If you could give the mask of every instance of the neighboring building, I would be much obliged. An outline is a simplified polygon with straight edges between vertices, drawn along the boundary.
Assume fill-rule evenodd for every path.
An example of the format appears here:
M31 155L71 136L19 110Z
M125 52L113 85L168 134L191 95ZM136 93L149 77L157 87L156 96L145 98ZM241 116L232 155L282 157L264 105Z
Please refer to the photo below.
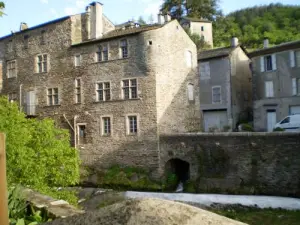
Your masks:
M198 56L200 79L200 107L203 114L204 130L206 132L215 130L220 131L235 129L239 122L251 120L251 109L252 102L250 61L243 47L238 44L238 39L233 37L231 47L218 48L200 52Z
M253 80L253 96L254 104L253 108L254 112L254 129L257 131L272 131L275 124L286 116L290 114L300 113L300 41L286 43L271 47L268 47L268 41L267 38L264 42L264 48L250 53L249 56L252 60Z
M212 22L208 20L204 19L191 18L187 17L183 17L180 22L183 27L185 28L189 28L192 34L197 34L207 43L213 48L213 31Z
M135 25L117 28L102 14L103 6L99 3L92 3L87 9L86 13L66 17L15 33L0 39L0 49L4 49L3 58L3 93L8 95L20 104L28 116L43 118L50 117L54 119L59 126L70 130L72 143L79 149L84 164L98 168L108 167L117 164L152 168L152 173L159 171L160 160L159 153L159 135L195 131L199 131L200 126L199 82L197 74L197 53L195 45L176 20L150 26Z
M2 84L3 80L2 76L3 78L3 76L2 72L3 74L2 69L3 65L2 67L3 62L0 60L0 94L2 90Z

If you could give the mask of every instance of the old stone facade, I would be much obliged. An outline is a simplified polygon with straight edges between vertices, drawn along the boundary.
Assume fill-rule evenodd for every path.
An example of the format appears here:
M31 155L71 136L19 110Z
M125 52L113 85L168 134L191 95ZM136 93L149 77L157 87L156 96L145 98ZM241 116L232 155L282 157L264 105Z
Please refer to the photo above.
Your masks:
M266 44L269 42L265 39L265 48L250 53L249 56L252 61L253 93L254 107L253 105L254 119L254 129L257 131L272 131L275 124L291 114L300 113L300 81L299 83L300 75L300 41L292 42L276 46L270 47Z
M28 115L40 118L50 117L54 119L59 126L70 130L72 143L78 148L84 165L91 166L97 169L106 168L115 164L139 167L146 167L156 175L160 173L159 134L195 131L200 129L199 81L197 75L197 56L196 47L176 20L157 25L140 27L132 26L118 29L102 14L103 6L98 3L94 3L87 7L86 13L63 18L32 28L27 29L0 39L1 59L4 63L3 68L3 94L15 94L16 100Z
M247 121L251 120L249 115L251 111L252 101L252 87L251 78L250 61L244 49L238 44L237 39L233 39L230 47L218 48L204 51L199 53L198 58L200 78L200 107L203 114L203 129L205 132L214 131L229 131L236 128L237 124L242 121Z

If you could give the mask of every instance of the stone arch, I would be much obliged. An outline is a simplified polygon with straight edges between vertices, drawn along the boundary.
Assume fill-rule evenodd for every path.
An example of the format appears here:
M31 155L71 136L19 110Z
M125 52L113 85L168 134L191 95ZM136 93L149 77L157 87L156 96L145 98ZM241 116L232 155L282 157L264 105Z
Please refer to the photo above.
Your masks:
M190 163L187 161L183 160L179 158L172 158L166 162L165 167L165 175L167 175L169 173L177 174L175 175L178 177L179 181L184 182L188 181L190 178Z

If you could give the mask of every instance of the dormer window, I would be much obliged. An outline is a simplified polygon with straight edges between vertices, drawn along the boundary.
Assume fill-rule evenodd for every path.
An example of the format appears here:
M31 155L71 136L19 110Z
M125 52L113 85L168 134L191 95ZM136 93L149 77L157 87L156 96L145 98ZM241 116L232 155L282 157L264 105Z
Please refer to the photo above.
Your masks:
M104 61L108 61L108 45L102 45L98 47L98 50L96 55L97 55L96 61L100 62Z
M122 40L121 39L120 46L121 54L121 58L127 58L128 56L128 44L126 39Z

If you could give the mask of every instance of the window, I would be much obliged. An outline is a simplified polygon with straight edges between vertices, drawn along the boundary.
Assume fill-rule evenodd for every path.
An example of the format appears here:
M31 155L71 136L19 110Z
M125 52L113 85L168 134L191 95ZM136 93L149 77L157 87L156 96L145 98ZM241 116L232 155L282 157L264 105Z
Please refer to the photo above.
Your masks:
M103 136L107 136L111 135L111 118L109 117L102 117L102 134Z
M86 125L84 124L78 124L78 142L79 146L81 144L86 144Z
M292 89L293 95L300 95L300 79L298 78L292 78Z
M24 38L24 48L27 49L28 48L29 40L29 35L25 35Z
M54 105L58 105L59 104L58 89L59 88L49 88L47 91L48 101L48 105L50 106Z
M276 60L276 56L274 53L273 55L269 55L261 57L261 72L270 71L276 70L277 69Z
M11 40L10 39L7 45L7 49L9 53L10 52L13 50L13 41Z
M80 79L76 79L75 82L75 103L81 103L81 81Z
M138 130L137 123L137 116L128 116L128 134L134 135L132 134L137 134Z
M204 26L201 26L201 31L204 31Z
M122 81L123 95L123 99L133 99L137 98L137 79L126 79L128 80L124 80Z
M76 55L75 58L75 67L81 66L81 55Z
M299 51L295 51L295 56L296 66L299 67L300 67L300 49Z
M121 58L127 58L128 56L128 45L127 40L121 40L120 44L121 54Z
M188 100L190 101L194 101L194 85L190 83L188 85Z
M7 78L9 78L16 77L17 73L16 72L16 61L14 60L10 61L8 61L7 64Z
M192 52L187 50L185 51L185 55L187 67L191 68L192 66Z
M221 87L219 86L214 86L216 87L212 87L212 103L215 104L220 104L221 102Z
M13 92L15 93L10 93L8 94L8 98L9 102L15 102L17 99L17 93Z
M200 78L201 80L210 79L210 63L208 62L202 62L201 61L199 70L200 76Z
M265 95L267 98L270 97L274 97L273 85L273 81L266 81L265 84Z
M95 59L99 62L104 61L108 61L108 46L106 45L102 45L98 47L97 55L97 59Z
M46 31L44 30L41 31L40 41L41 45L44 45L46 41L46 37L45 36Z
M97 83L96 86L97 97L97 101L107 101L111 100L110 83L111 82L100 82L102 83Z
M48 55L46 54L41 54L43 55L38 55L37 58L37 72L40 73L47 72L48 70Z
M290 117L287 117L283 120L282 120L280 124L283 124L291 122L290 121Z

